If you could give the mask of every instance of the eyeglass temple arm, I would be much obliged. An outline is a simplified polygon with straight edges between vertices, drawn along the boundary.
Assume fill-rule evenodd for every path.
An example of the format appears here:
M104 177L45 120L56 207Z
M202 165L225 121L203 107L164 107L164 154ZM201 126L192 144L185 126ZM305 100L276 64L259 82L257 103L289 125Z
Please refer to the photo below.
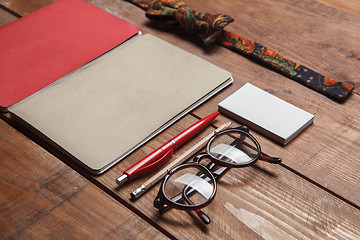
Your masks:
M239 126L234 128L237 129L247 132L248 134L249 132L249 128L247 126L243 125Z
M154 207L158 209L159 209L160 213L162 214L166 212L172 208L172 207L165 204L164 203L162 200L163 199L160 195L160 193L159 193L154 202ZM176 202L181 202L185 200L187 202L191 205L195 205L194 204L187 196L184 192L186 187L185 187L182 194L180 194L174 197L173 200L175 199ZM203 223L208 224L211 222L210 218L200 209L196 210L194 210L197 215L202 221ZM186 197L181 197L184 196Z
M210 219L201 209L197 209L196 211L195 209L195 212L200 219L201 219L204 224L208 224L212 221ZM190 205L194 205L194 204L188 197L186 191L193 189L189 186L185 186L183 190L182 195L183 195L186 202Z
M277 164L281 163L282 159L277 157L272 157L266 154L262 153L263 154L259 157L259 161L260 160L270 163ZM247 126L243 125L236 128L244 131L248 133L249 133L249 128Z
M162 213L167 211L171 209L172 207L166 205L163 200L164 198L160 192L160 190L157 196L154 201L154 207L160 210ZM173 201L178 202L184 201L183 194L184 193L179 193L179 194L173 197L172 198ZM214 163L210 163L205 167L208 167ZM197 174L199 177L200 172ZM188 193L191 194L192 194L192 192Z
M186 196L189 194L190 196L191 195L195 192L190 190L193 189L194 188L188 189L189 186L185 186L181 194L176 195L171 199L177 202L181 202L185 200L188 204L193 205L195 204ZM154 206L159 209L161 213L163 213L171 209L171 207L163 203L163 201L161 201L162 197L159 194L161 193L159 193L155 200L154 202ZM195 210L195 212L199 217L205 224L209 224L211 220L210 219L201 209L197 209L199 210ZM216 165L213 163L209 163L206 167L210 169L210 170ZM190 191L186 194L184 192L188 190Z
M162 212L165 212L171 209L172 207L166 205L163 200L164 198L160 192L160 190L157 196L154 201L154 207L158 209ZM180 202L184 201L183 194L184 193L179 193L179 194L173 197L172 198L171 200L176 202ZM206 167L210 167L213 163L209 163ZM187 194L193 194L194 191L190 192ZM200 172L196 175L201 176L200 173ZM210 170L212 168L211 166Z
M282 159L277 157L272 157L266 154L262 153L260 157L259 156L259 160L274 164L278 164L281 163Z

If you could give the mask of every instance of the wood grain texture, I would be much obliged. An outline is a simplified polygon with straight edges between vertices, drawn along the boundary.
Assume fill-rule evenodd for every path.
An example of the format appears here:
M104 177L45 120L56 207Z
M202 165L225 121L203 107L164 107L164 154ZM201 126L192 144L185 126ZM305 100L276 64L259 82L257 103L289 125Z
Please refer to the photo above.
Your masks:
M360 204L359 186L354 183L359 181L358 170L360 166L356 156L360 156L359 139L359 131L360 113L357 106L360 100L358 90L343 104L338 104L294 82L289 81L283 77L266 69L253 73L243 69L251 69L252 65L246 63L244 67L233 68L232 72L235 79L239 79L231 87L215 98L209 103L196 111L199 117L207 116L209 109L216 109L218 103L244 84L244 79L269 92L315 115L314 124L286 147L276 145L256 134L266 153L280 155L284 160L284 164L295 171L311 179L330 191L342 196L357 206ZM300 48L289 47L281 50L282 54L314 68L320 72L325 73L331 63L336 71L344 71L340 75L345 76L358 84L358 77L360 63L356 45L360 36L359 15L339 9L332 5L324 5L320 2L312 1L296 2L291 6L287 6L286 11L290 14L284 18L284 25L291 23L291 18L298 18L293 23L296 27L284 27L282 35L276 20L268 15L267 24L263 18L263 24L273 28L265 32L280 39L272 39L266 35L262 39L274 41L263 43L268 46L279 44L299 44ZM320 44L306 46L307 38ZM291 49L297 54L284 52ZM256 24L261 16L256 15ZM351 3L340 2L351 7ZM295 7L301 14L296 14ZM322 67L318 64L328 64ZM353 9L359 13L360 9ZM331 13L331 17L324 14ZM316 25L309 23L316 21ZM304 60L298 57L305 56ZM273 31L279 31L276 35ZM229 58L233 59L231 53ZM257 36L250 36L251 39Z
M343 239L350 238L355 239L360 233L360 228L357 226L360 220L360 212L357 208L350 205L333 195L294 173L279 165L271 165L267 163L259 162L255 166L241 169L232 169L218 184L218 191L214 201L204 210L212 220L209 226L204 226L194 214L190 215L183 211L172 210L162 215L158 214L157 210L152 206L159 189L159 183L136 201L130 201L130 193L148 178L138 179L118 189L115 180L125 169L147 154L153 149L158 146L196 120L188 117L182 120L142 148L137 151L117 166L99 177L94 178L104 187L110 189L116 197L123 199L151 220L160 228L164 229L177 239L310 239ZM175 152L175 157L179 156L192 145L188 144ZM215 128L207 128L201 135L204 136ZM218 125L219 121L214 123Z
M0 202L0 225L1 239L102 239L106 238L117 239L132 239L138 237L143 238L150 237L156 239L165 239L165 236L150 225L99 189L89 181L70 168L53 156L8 125L0 119L0 189L1 193Z
M166 239L166 237L143 220L106 194L76 172L8 125L0 119L0 225L1 239L125 239L144 238ZM0 8L0 26L4 25L18 19Z
M289 1L285 0L275 1L265 0L249 1L225 1L217 0L207 1L205 5L201 1L190 0L186 1L188 6L201 12L224 13L233 17L235 22L230 24L226 29L260 43L278 52L282 55L299 63L309 67L327 76L343 81L353 81L357 86L359 81L355 73L354 68L358 67L360 62L360 52L357 46L360 26L360 7L356 0L343 2L339 1L322 0ZM166 32L152 28L141 9L125 1L103 0L88 0L92 3L135 24L145 30L159 35L169 41L179 41L176 37L185 37L193 41L181 31L169 31L176 36L171 36ZM25 15L54 1L50 0L41 1L1 0L0 4L20 14ZM190 49L198 51L205 50L201 46L197 46L198 49ZM244 57L235 54L240 61L244 61ZM285 81L292 81L282 76L280 78ZM220 48L223 53L229 51L218 47L213 48ZM214 59L213 56L206 57ZM216 58L218 64L220 59ZM359 93L356 87L355 92ZM209 51L219 51L213 49Z
M281 0L257 0L253 1L239 0L184 0L191 8L204 12L230 14L235 20L226 29L260 43L277 51L282 55L335 79L354 82L356 87L352 95L344 104L339 104L242 56L217 46L205 48L199 39L181 31L155 28L151 25L141 9L123 0L91 0L90 2L138 26L142 29L222 67L232 73L235 81L231 86L194 111L195 118L189 115L134 153L104 175L94 178L86 176L105 190L115 199L126 204L131 209L173 238L188 239L355 239L359 236L360 214L359 164L360 148L359 76L360 72L360 51L358 47L360 36L360 7L357 0L344 1L336 0L297 0L293 1ZM198 119L218 109L216 105L247 82L249 82L315 115L315 123L285 147L280 146L256 133L252 132L259 141L265 153L283 158L283 166L271 166L265 163L260 163L255 167L230 171L220 183L216 198L213 203L204 210L212 220L211 225L206 227L198 223L196 218L181 211L172 210L160 217L152 205L158 190L159 184L135 202L130 201L129 194L148 178L140 179L118 189L114 180L128 167ZM43 1L0 0L0 4L21 15L25 15L53 1L49 0ZM73 190L59 176L58 184L63 186L64 192L70 195ZM13 174L32 169L38 171L35 163L30 163ZM33 147L31 141L23 139L17 148ZM197 141L199 137L176 152L177 157ZM215 123L216 127L229 120L221 115ZM25 221L15 221L11 224L7 225L10 229L22 225ZM85 218L83 228L87 228L89 220ZM44 209L52 208L45 204L37 208ZM18 208L23 209L27 204L25 200ZM205 136L212 129L208 128L201 136ZM61 215L65 215L68 208L64 207ZM71 206L82 207L80 203L72 205L67 201ZM93 205L97 198L89 202L89 206ZM115 233L122 233L123 229L119 228ZM33 215L26 213L25 220ZM23 150L17 156L22 159ZM10 194L21 194L14 191Z
M315 123L301 135L286 147L278 146L259 136L264 149L271 154L277 154L284 158L284 165L317 182L324 187L344 197L356 205L360 206L360 190L358 185L353 183L359 181L357 171L360 167L356 159L360 154L359 141L360 111L358 107L360 99L356 88L354 94L343 104L336 103L326 97L228 50L215 46L209 49L204 48L198 40L191 37L184 33L177 33L155 29L151 26L141 10L126 2L118 2L114 4L110 1L92 1L92 2L156 35L184 49L200 56L232 72L235 81L233 85L195 111L199 118L205 117L208 113L216 110L219 102L241 87L244 83L249 82L315 115ZM334 5L324 4L319 1L308 0L304 1L227 1L213 0L203 4L199 1L189 1L188 6L203 12L216 12L227 13L235 18L235 22L228 26L229 30L261 43L296 61L334 78L359 83L360 65L358 43L360 36L360 16L338 8ZM350 1L343 5L353 6ZM332 161L328 159L337 159Z
M38 9L47 5L55 1L56 0L46 0L40 1L36 0L24 1L18 0L14 1L10 0L2 0L0 3L1 5L17 14L17 15L24 16L34 11L38 10Z
M0 10L0 27L13 21L17 19L18 18L13 15L1 9Z

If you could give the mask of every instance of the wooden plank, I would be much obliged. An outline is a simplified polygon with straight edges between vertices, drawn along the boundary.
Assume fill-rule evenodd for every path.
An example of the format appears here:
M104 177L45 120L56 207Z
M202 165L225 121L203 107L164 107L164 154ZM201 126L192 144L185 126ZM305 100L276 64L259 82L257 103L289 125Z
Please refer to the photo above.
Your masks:
M1 9L0 10L0 27L13 21L17 19L18 18L13 15Z
M0 119L0 190L1 194L0 201L0 230L3 239L11 238L20 239L53 239L57 238L68 239L91 239L95 236L100 239L110 237L114 239L133 239L137 237L143 238L150 237L156 239L165 239L166 237L146 222L102 191L90 182L43 149L38 146Z
M102 185L143 213L155 223L159 228L163 228L178 239L266 239L331 239L354 238L360 234L360 210L352 206L294 173L279 165L271 165L267 163L259 162L255 166L241 169L233 169L218 183L218 191L214 201L204 210L212 220L209 226L203 226L194 214L189 215L179 210L172 210L161 216L153 206L153 202L159 190L159 184L155 185L150 191L135 201L130 200L130 193L148 178L139 179L118 188L115 180L124 170L197 119L187 116L148 144L137 151L111 170L94 179ZM194 142L176 151L174 155L178 156L188 149ZM213 128L208 127L195 141L212 131Z
M106 189L110 189L114 197L126 200L134 209L143 213L157 225L178 238L220 238L224 239L255 238L302 238L306 239L331 238L355 238L359 233L359 195L357 170L359 169L356 158L359 154L359 116L357 107L359 102L358 88L345 104L338 104L315 92L299 84L225 49L217 47L205 48L198 39L180 31L170 30L164 31L151 27L142 10L125 1L107 1L95 0L91 2L135 24L144 30L160 37L188 51L196 54L232 72L235 79L234 85L222 92L195 112L198 117L202 117L216 110L219 102L236 90L246 82L250 82L310 112L315 114L315 123L288 146L281 147L255 133L265 152L283 157L285 167L260 164L259 168L250 168L233 171L219 184L218 198L205 210L213 220L210 227L203 227L185 213L177 211L170 211L160 218L152 206L158 186L133 204L129 199L129 193L145 179L139 180L121 189L116 189L115 178L126 168L197 119L188 116L104 175L94 179ZM223 1L219 0L205 1L186 0L189 6L201 11L214 13L218 12L230 14L235 18L235 22L229 25L227 29L261 43L285 56L333 78L359 83L358 77L359 52L358 48L359 30L359 17L356 0L341 2L342 8L328 0L282 1ZM0 3L25 15L27 11L10 7L22 2L1 0ZM300 176L309 178L327 190L320 189ZM332 191L354 205L353 207L335 196ZM216 125L227 120L222 116ZM286 169L292 169L296 174Z
M34 11L38 10L38 9L47 5L53 2L55 2L55 0L49 0L35 1L31 1L11 0L1 0L0 3L2 5L6 8L15 13L21 16L24 16Z
M235 81L232 86L219 94L205 105L194 112L201 118L216 110L219 102L242 86L246 82L250 82L299 107L315 115L315 123L300 136L284 148L279 146L256 134L265 151L271 154L277 154L284 158L284 164L288 167L313 180L358 206L360 205L360 195L355 193L360 192L359 186L353 183L360 181L358 173L360 167L356 159L360 154L358 145L360 132L358 131L360 111L357 107L360 100L357 88L352 96L343 104L339 104L318 93L261 66L235 53L216 46L210 49L204 49L201 43L185 34L158 30L148 25L148 20L139 9L126 2L103 2L99 0L92 2L107 10L176 45L202 57L232 72ZM205 5L198 1L188 1L188 5L203 12L221 12L233 15L236 21L228 26L229 30L259 42L277 51L281 54L334 78L359 83L358 76L360 72L358 67L360 54L357 46L360 35L360 16L324 3L310 0L293 2L283 1L267 1L265 5L262 1L242 2L225 3L219 0L209 1ZM352 1L343 4L347 6L358 6ZM360 9L354 9L357 13ZM328 159L337 159L332 161Z
M335 8L340 9L345 12L348 12L359 16L360 14L360 3L359 1L355 1L345 2L334 0L319 0L319 2L329 5Z
M360 138L359 126L360 120L358 89L344 104L336 103L317 93L275 74L268 70L249 72L243 69L253 69L252 64L246 64L232 71L236 81L234 85L212 100L205 106L195 112L200 118L217 108L219 102L243 85L245 79L287 101L315 115L315 123L286 147L279 146L256 134L265 151L272 155L276 154L282 156L286 166L314 181L330 191L340 195L357 206L360 204L359 185L354 183L360 181L358 173L360 166L357 158L360 154L359 142ZM314 66L321 72L327 68L316 65L323 64L331 64L333 70L342 71L346 69L347 78L357 81L356 77L360 72L358 67L359 61L359 53L353 50L360 36L359 27L359 14L354 15L327 5L320 8L332 13L331 20L326 21L328 15L320 12L319 2L312 2L300 11L305 20L301 20L293 8L300 2L296 2L293 7L288 6L289 11L298 21L295 33L291 31L286 32L286 38L301 44L300 51L294 47L288 49L296 50L298 55L293 55L294 60L306 50L306 58L297 60L309 66ZM322 41L322 45L306 46L298 42L303 40L297 32L305 33L301 25L310 27L310 21L318 23L321 27L311 25L312 30L305 34L311 34L307 38L313 41ZM275 30L281 27L269 17L269 25L274 26ZM285 26L293 18L289 16L283 19ZM324 35L327 28L326 35L322 36L317 33L319 28ZM228 54L229 61L234 61L233 55ZM319 63L316 62L315 55L321 57ZM355 4L340 2L351 6ZM283 38L279 31L278 38ZM354 20L356 28L351 24ZM331 58L323 58L329 54ZM290 52L282 55L292 55ZM293 29L289 25L286 29ZM338 75L345 76L345 72ZM359 12L359 8L353 10ZM270 42L265 45L276 43ZM272 31L271 35L276 36Z
M234 17L234 21L226 29L260 43L278 52L284 56L305 65L330 77L344 81L360 82L354 69L358 68L360 53L357 47L360 25L360 16L351 12L346 12L331 5L312 0L290 2L285 0L279 1L250 1L226 1L216 0L208 1L204 5L202 1L186 0L187 5L194 9L202 12L219 13L224 13ZM144 30L157 35L189 51L199 55L233 72L237 69L243 73L238 80L244 81L244 73L254 75L259 79L269 71L256 64L248 66L247 59L237 54L229 55L227 50L217 47L206 49L198 39L190 36L181 31L177 31L156 29L150 25L142 10L125 1L109 1L95 0L91 2L135 24ZM355 0L342 3L350 8L358 5ZM281 76L277 77L283 85L293 81ZM360 12L359 8L353 11ZM267 81L270 86L272 82Z
M1 193L0 202L0 230L3 239L11 238L22 239L74 239L87 239L92 238L127 239L142 238L167 239L164 235L155 229L149 224L120 204L70 168L11 127L0 119L0 189ZM17 18L0 8L0 26L9 23Z
M236 81L232 87L220 94L203 107L196 112L200 118L217 109L216 108L217 103L241 86L245 81L250 81L286 100L299 106L313 113L319 113L320 117L319 122L320 131L316 131L312 134L318 138L312 138L318 141L323 148L328 143L321 138L322 134L326 133L325 140L333 135L335 127L340 125L333 125L334 122L325 113L338 110L338 111L343 113L347 111L346 109L342 110L342 105L335 103L323 96L279 75L261 67L245 59L240 57L236 54L216 48L204 53L204 49L200 46L198 42L185 42L176 38L180 35L173 36L171 34L159 32L157 29L153 29L144 23L146 23L146 17L141 17L136 19L130 15L125 15L128 17L139 25L143 25L146 30L152 33L159 35L165 39L189 51L202 56L210 61L215 62L219 65L233 72ZM338 59L333 61L335 63L339 62L339 66L335 67L340 71L348 67L344 66L349 63L352 67L348 69L353 70L357 63L357 59L358 53L355 53L350 57L344 60L348 61L343 67L342 63L344 63L343 56L333 52L330 59L323 55L329 47L321 44L315 45L314 50L308 46L305 42L301 42L300 40L305 31L300 28L300 26L305 25L302 21L294 23L294 20L289 21L297 10L293 6L289 6L290 3L285 4L284 6L273 3L273 7L269 9L263 5L262 12L258 5L255 3L253 7L258 9L256 13L250 11L250 15L239 24L234 25L235 23L229 26L234 27L232 31L237 33L243 32L248 28L245 26L252 26L253 22L252 23L251 13L253 17L257 13L256 17L263 18L260 24L254 26L259 30L255 33L248 31L246 33L256 34L255 36L249 35L246 36L276 50L281 50L280 53L304 64L310 66L316 70L323 73L328 70L328 66L332 63L332 59ZM304 153L304 147L308 148L312 146L311 138L305 140L303 144L297 147L297 151L295 153L287 150L290 146L295 146L294 142L285 148L275 145L265 139L260 137L260 141L265 142L264 150L270 153L279 153L284 159L284 164L288 165L292 163L300 164L307 160L299 161L299 156L305 159L304 154L308 154L311 156L311 151L307 151ZM341 27L347 24L341 19L342 13L336 13L336 10L332 10L337 14L332 14L336 20L332 20L332 25L336 21L340 21L338 33L332 32L331 36L322 37L317 34L317 31L321 28L315 25L309 30L305 32L310 35L308 39L316 39L327 40L328 37L333 38L337 36L350 36L347 40L351 45L348 45L350 50L355 49L356 39L358 28L347 28ZM294 184L290 187L301 193L303 191L311 193L304 198L307 199L312 199L312 196L325 194L327 196L319 202L326 202L330 197L334 202L333 209L334 215L340 218L351 219L350 215L342 216L338 215L339 209L335 206L342 203L342 202L330 194L322 192L318 194L318 190L316 187L312 186L315 190L311 189L311 185L302 179L293 180L293 178L289 178ZM222 4L218 1L212 1L205 5L204 5L199 1L186 1L199 8L196 9L206 8L206 11L210 12L221 11ZM345 190L342 186L336 185L340 182L334 182L334 183L330 190L336 190L340 194L345 192L345 197L356 203L356 195L351 192L357 187L352 184ZM318 9L317 2L311 2L312 7L306 17L306 22L324 22L326 15L316 15L317 7ZM275 23L274 20L268 22L269 15L273 12L274 8L280 6L280 10L284 13L290 8L291 12L287 14L285 19L283 15L285 24L282 22ZM298 202L293 202L293 199L301 198L301 196L289 194L284 199L286 205L291 206L290 208L296 208ZM327 175L327 179L322 181L324 174L318 175L316 179L325 187L328 187L335 175L326 173ZM106 177L104 176L100 178L103 184L108 187L112 185L115 190L115 186L112 179L117 175L109 173ZM143 209L145 204L153 199L156 193L154 193L149 199L144 200L144 203L134 203L141 209ZM352 104L348 103L349 108L355 108L351 106L357 106L358 97L355 95L351 97L352 101ZM315 171L310 168L309 167L308 172L299 171L306 176L315 177ZM288 179L288 173L282 168L284 178L283 182L278 185L289 184ZM127 13L127 11L120 7L115 9L112 6L112 12L119 11L118 15L123 15ZM277 26L275 33L272 34L273 37L268 40L266 33L275 26ZM217 235L216 237L220 236L223 238L229 237L230 233L223 233L227 231L223 229L217 229L213 231L220 232L225 235ZM243 13L247 13L246 8L235 7L230 9L237 12L236 17L242 16L237 9L243 9ZM285 29L294 29L287 26L289 23L295 24L295 29L300 29L296 31L285 32ZM119 193L121 196L126 198L128 194L132 191L126 187L124 189L125 193ZM239 223L234 219L227 219L223 225L229 224L233 222ZM349 116L340 115L338 121L341 123L345 118L349 119ZM320 220L321 217L317 216L315 221L324 222L326 218ZM346 80L356 81L354 77L345 77ZM306 12L304 6L300 6L301 13ZM203 237L200 233L195 230L194 235ZM299 20L303 19L302 15L295 14ZM345 164L349 162L355 163L354 159L349 159ZM350 120L357 124L357 118ZM265 16L260 16L263 11L267 13ZM178 234L185 234L185 238L190 236L183 232ZM352 74L354 71L346 71L347 74ZM301 222L297 222L295 225L301 226ZM151 216L151 210L154 214L154 210L150 208L149 211ZM320 170L323 166L319 165L317 170ZM245 228L244 231L249 233L249 229ZM135 159L128 159L132 162L135 162ZM270 212L276 212L281 210L278 209ZM190 231L187 224L186 224L187 231ZM236 192L235 197L241 194ZM305 4L310 5L308 0ZM290 39L289 41L284 41L284 39ZM260 41L259 39L265 39L264 41ZM351 142L356 142L356 137L355 139ZM266 191L261 193L266 195ZM307 212L303 208L301 211ZM175 215L175 220L179 215ZM207 237L212 234L207 233ZM338 38L337 43L341 42ZM324 126L320 123L325 122ZM262 24L266 25L265 29ZM273 198L271 201L276 202ZM320 232L318 237L321 238ZM254 21L256 25L258 21ZM349 30L349 34L345 32ZM185 38L185 40L189 40L189 38ZM314 152L318 152L316 148ZM140 156L136 158L140 160ZM355 169L352 173L356 173ZM345 186L347 182L343 182ZM309 238L313 238L310 234ZM298 200L301 201L307 202L304 200ZM215 225L212 222L212 227ZM281 19L279 16L277 20ZM345 31L343 35L341 32ZM289 163L290 159L293 161ZM217 207L222 206L218 204ZM243 199L244 195L240 198ZM329 166L330 169L333 166ZM344 174L347 171L343 171ZM290 201L285 199L291 199ZM166 226L167 229L170 226ZM288 230L283 230L286 231L292 231ZM311 111L313 109L316 111ZM301 135L304 136L305 133ZM313 129L315 125L311 129Z
M317 182L331 191L342 196L356 205L360 205L360 195L353 193L360 192L357 184L351 184L359 180L357 172L360 167L355 157L359 155L359 133L357 128L360 114L357 108L359 101L358 90L343 104L339 104L318 93L244 58L233 52L215 46L209 50L204 48L199 41L185 34L159 30L148 25L148 21L141 10L126 2L103 2L99 0L94 3L156 35L176 45L200 56L232 72L235 80L234 84L194 112L201 118L216 110L218 103L240 87L246 82L250 82L299 107L315 115L315 124L289 145L285 147L278 146L257 135L264 148L271 154L278 154L284 158L284 165ZM336 8L336 6L310 0L293 2L283 1L279 2L271 1L264 3L260 1L246 2L233 2L230 8L230 3L218 0L210 1L206 4L196 1L188 1L188 5L203 12L220 12L229 14L235 17L235 22L228 26L229 30L259 42L290 58L336 79L347 81L359 82L357 77L360 73L358 66L360 54L357 45L360 34L360 19L358 14L352 14L360 9L355 9L351 12ZM352 0L344 4L350 8L357 5ZM345 152L352 153L344 156ZM332 162L329 158L337 159Z
M220 0L212 0L203 5L201 1L187 0L187 4L198 11L214 13L224 13L234 17L235 22L230 24L226 29L246 37L277 51L284 56L307 66L327 76L344 81L359 83L355 70L360 62L360 52L357 47L357 40L360 34L360 15L359 5L356 0L334 3L335 1L311 0L291 2L287 1L268 1L264 4L262 1L242 2L235 1L231 3L224 3ZM245 59L236 54L229 59L223 56L214 59L214 55L219 51L228 52L216 46L211 49L212 55L204 55L200 40L186 36L186 40L196 41L197 46L188 42L184 43L175 36L171 36L167 33L151 27L142 10L125 1L114 1L92 0L90 2L137 25L142 29L160 36L167 40L190 50L195 53L215 62L219 65L228 68L233 72L234 63L244 70L241 65ZM0 0L1 4L23 16L54 1L53 0L25 2L18 0ZM262 67L252 67L246 71L252 72L256 71L260 72L264 71ZM183 37L184 33L180 31L169 31ZM280 77L281 81L291 81L284 77ZM356 87L355 92L360 93ZM234 61L232 64L227 61Z

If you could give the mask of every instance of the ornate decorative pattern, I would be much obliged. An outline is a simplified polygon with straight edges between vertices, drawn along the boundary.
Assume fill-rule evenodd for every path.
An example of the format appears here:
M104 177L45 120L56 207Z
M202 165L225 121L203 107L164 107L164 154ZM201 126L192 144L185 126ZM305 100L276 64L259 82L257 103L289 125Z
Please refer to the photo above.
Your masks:
M229 15L201 13L197 12L188 8L185 3L179 0L127 0L146 10L146 15L155 25L165 27L180 26L186 31L195 34L200 37L207 46L215 44L225 47L233 51L257 60L265 64L270 68L286 76L339 102L344 101L350 94L354 88L353 84L341 82L322 75L304 66L289 60L283 57L274 51L260 44L233 33L225 31L224 28L234 20Z

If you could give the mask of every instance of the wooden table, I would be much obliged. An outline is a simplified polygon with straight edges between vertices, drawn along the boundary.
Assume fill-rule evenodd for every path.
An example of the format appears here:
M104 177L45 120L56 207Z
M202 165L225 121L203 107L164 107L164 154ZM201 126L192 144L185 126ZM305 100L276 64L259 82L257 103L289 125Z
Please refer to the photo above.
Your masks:
M0 116L0 239L164 239L168 238L185 239L360 239L360 233L360 95L360 2L356 0L252 0L186 0L187 5L201 12L226 13L236 19L226 29L260 43L277 51L282 55L335 79L354 82L357 86L348 100L341 105L306 87L229 50L216 46L209 48L204 47L200 40L181 31L162 30L152 27L141 9L124 0L91 0L90 2L138 26L145 32L150 33L220 66L233 74L234 84L182 119L120 163L101 176L92 176L19 126L6 113ZM271 165L259 162L254 167L232 170L219 182L217 195L213 203L203 210L211 217L212 223L207 226L202 225L193 214L174 210L160 216L152 205L159 186L155 185L150 191L136 201L130 201L129 193L148 178L140 179L118 189L115 180L122 171L197 120L217 110L217 104L246 83L250 82L267 91L315 115L314 123L288 145L283 147L252 131L265 153L283 158L282 165ZM3 25L53 2L53 0L0 0L0 24ZM177 157L196 143L198 137L176 152ZM230 119L220 116L213 125L218 126ZM208 127L202 137L212 131L213 127Z

